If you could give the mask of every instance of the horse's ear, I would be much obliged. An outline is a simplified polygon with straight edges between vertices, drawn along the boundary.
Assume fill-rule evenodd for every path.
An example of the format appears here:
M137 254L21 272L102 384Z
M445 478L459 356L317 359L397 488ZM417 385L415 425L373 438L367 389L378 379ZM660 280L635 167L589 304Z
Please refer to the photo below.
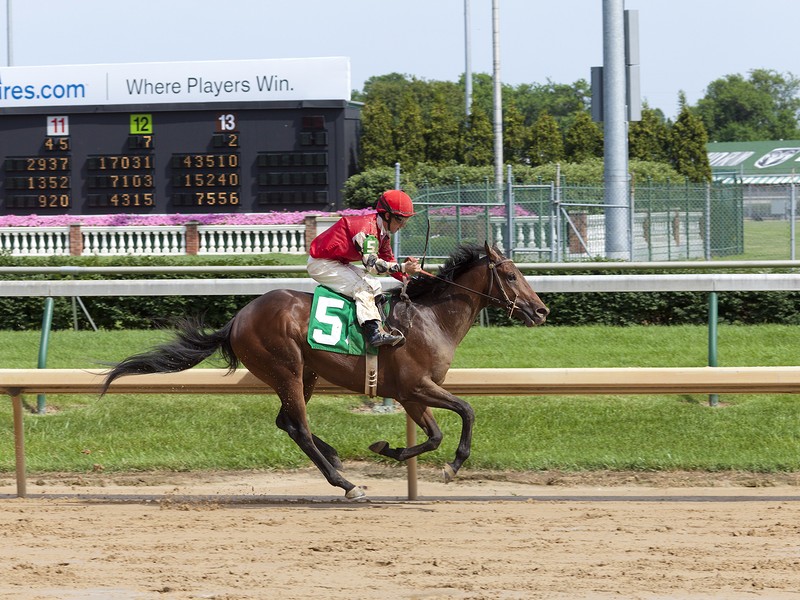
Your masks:
M500 260L502 257L502 253L497 246L496 242L490 247L487 240L485 243L485 250L487 257L494 261Z

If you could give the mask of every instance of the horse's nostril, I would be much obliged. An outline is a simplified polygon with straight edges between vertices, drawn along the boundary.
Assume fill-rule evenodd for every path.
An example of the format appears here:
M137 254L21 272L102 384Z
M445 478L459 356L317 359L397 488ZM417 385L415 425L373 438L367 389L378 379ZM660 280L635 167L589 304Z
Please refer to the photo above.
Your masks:
M545 317L549 315L549 311L550 312L548 308L543 306L544 307L537 308L536 313L541 316Z

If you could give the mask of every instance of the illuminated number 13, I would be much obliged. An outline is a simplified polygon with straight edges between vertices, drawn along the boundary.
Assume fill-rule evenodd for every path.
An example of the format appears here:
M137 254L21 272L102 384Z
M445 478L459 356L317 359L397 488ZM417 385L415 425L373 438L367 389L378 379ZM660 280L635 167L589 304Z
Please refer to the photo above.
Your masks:
M235 114L220 114L217 119L219 123L218 124L218 131L236 131L236 118Z

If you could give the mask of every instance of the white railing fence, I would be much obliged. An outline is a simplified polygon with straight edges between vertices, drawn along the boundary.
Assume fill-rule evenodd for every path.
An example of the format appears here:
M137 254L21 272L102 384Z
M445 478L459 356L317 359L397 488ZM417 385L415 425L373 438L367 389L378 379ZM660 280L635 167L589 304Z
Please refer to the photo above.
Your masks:
M301 254L305 252L305 225L251 225L245 226L209 225L207 226L198 226L199 244L198 254L207 255L254 254L274 253L295 254Z
M110 226L108 227L86 227L81 229L83 240L83 254L99 256L152 255L156 256L171 255L181 255L186 253L185 232L185 226Z
M5 227L0 229L0 250L12 256L24 256L28 257L45 256L61 256L70 254L69 233L69 227Z
M95 256L162 256L187 254L189 230L185 225L171 226L84 226L79 229L82 246L80 252L71 252L70 227L0 227L0 251L14 257L65 256L76 254ZM270 253L301 254L305 253L306 226L302 224L292 225L200 225L196 228L198 240L197 254L204 255L260 254Z

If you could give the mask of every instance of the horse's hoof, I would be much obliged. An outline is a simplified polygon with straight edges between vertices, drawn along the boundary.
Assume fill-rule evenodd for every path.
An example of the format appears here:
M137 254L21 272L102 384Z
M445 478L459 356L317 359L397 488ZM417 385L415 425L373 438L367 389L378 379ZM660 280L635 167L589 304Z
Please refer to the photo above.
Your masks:
M345 495L347 499L351 499L349 500L364 498L366 495L363 489L359 486L355 486L347 491Z
M385 450L389 447L388 441L377 441L369 446L369 449L375 453L379 454L384 455Z
M453 481L456 477L456 473L450 464L445 464L442 470L443 477L445 483L449 483Z

